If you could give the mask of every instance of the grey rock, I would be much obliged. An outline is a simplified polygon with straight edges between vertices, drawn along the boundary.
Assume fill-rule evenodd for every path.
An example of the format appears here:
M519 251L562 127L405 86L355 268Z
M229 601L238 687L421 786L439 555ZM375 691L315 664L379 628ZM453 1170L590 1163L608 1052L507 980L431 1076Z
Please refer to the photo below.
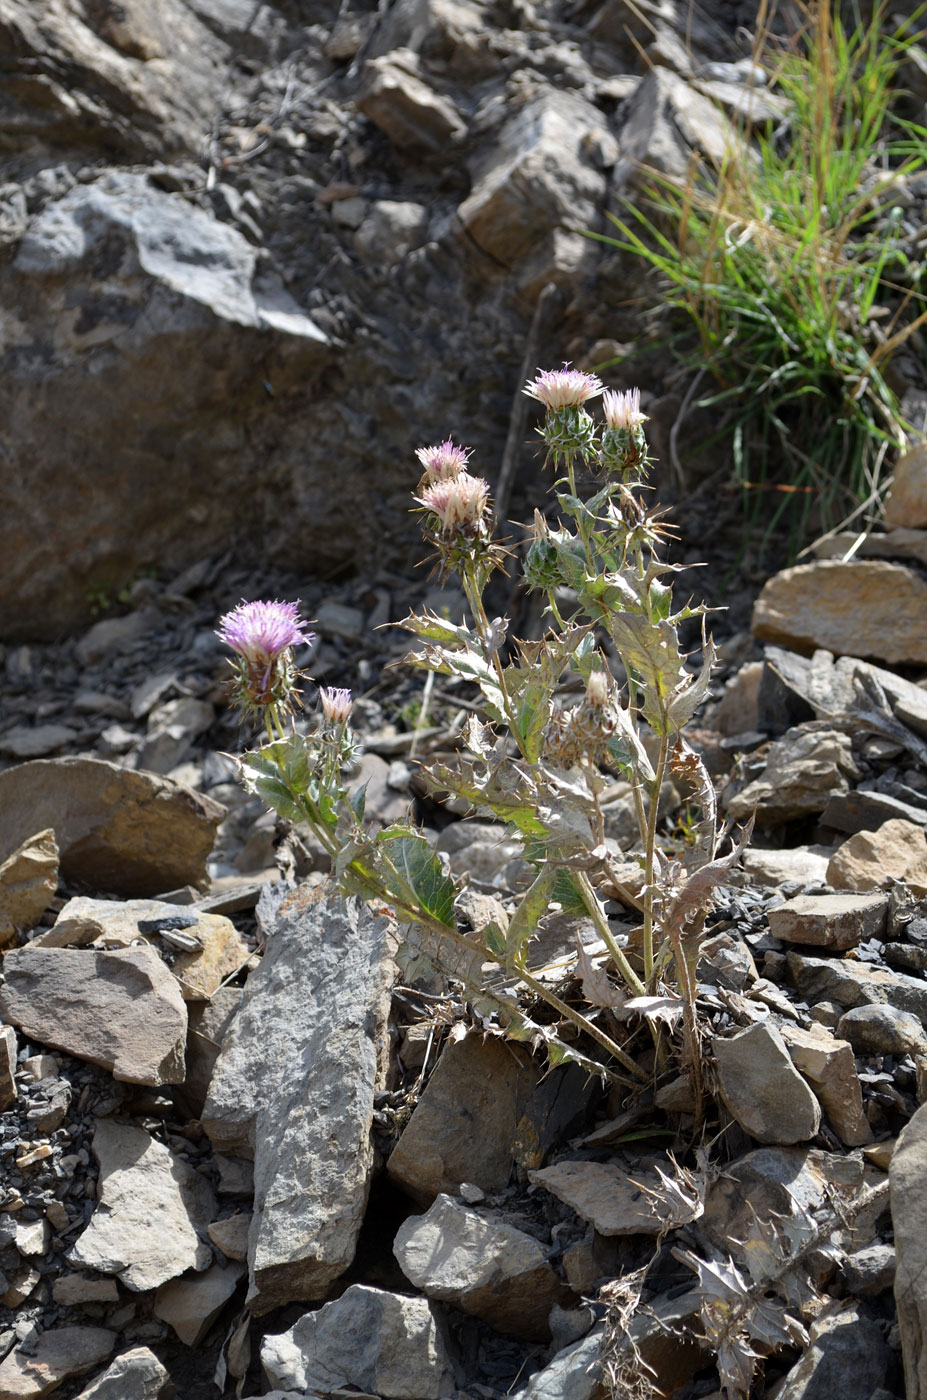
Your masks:
M169 1373L150 1349L140 1345L122 1353L99 1377L80 1393L76 1400L167 1400L173 1389Z
M765 886L779 887L790 880L808 884L821 884L825 882L827 864L833 852L832 847L812 846L778 850L770 850L752 847L744 851L741 861L743 868L754 881Z
M18 1090L15 1078L17 1063L17 1044L16 1033L11 1025L0 1026L0 1111L4 1111L17 1100Z
M190 1347L196 1346L203 1338L234 1292L245 1271L239 1263L232 1263L225 1266L214 1264L203 1272L169 1280L157 1289L153 1306L154 1314L170 1325L181 1342Z
M265 1336L261 1349L261 1363L271 1385L305 1394L352 1388L390 1400L444 1400L456 1390L447 1352L430 1305L426 1299L399 1295L360 1285L352 1285L340 1298L303 1317L286 1333Z
M184 1048L187 1030L186 1008L177 981L151 947L135 947L112 952L64 948L26 947L8 952L4 961L5 983L0 992L0 1015L35 1039L111 1070L116 1079L150 1086L184 1081Z
M155 1288L191 1268L205 1270L212 1262L212 1250L202 1237L218 1208L207 1180L142 1129L102 1119L93 1134L93 1152L100 1165L99 1201L89 1224L69 1251L68 1257L75 1265L118 1277L129 1289L138 1292Z
M225 810L212 800L170 780L127 770L102 760L69 757L26 763L0 772L0 856L4 859L35 833L48 828L55 830L64 878L114 894L147 896L186 884L201 885L206 880L206 861Z
M700 1205L692 1199L675 1198L670 1201L661 1190L661 1181L654 1171L642 1168L633 1172L612 1163L589 1161L562 1161L529 1173L529 1179L554 1195L591 1223L599 1234L605 1236L660 1235L673 1226L691 1221L700 1213ZM666 1175L671 1175L671 1163L665 1162Z
M466 125L453 101L437 92L423 79L416 54L412 50L395 49L389 54L371 60L365 65L362 90L356 105L400 149L446 150L466 134Z
M75 656L81 667L89 667L100 663L108 656L125 651L137 641L152 631L162 620L158 610L150 608L132 612L123 616L102 619L89 628L76 644Z
M501 1220L485 1216L442 1193L424 1215L410 1217L399 1229L392 1249L407 1279L434 1301L446 1302L484 1320L497 1331L536 1340L549 1337L548 1317L563 1288L547 1261L546 1253L539 1241Z
M921 826L927 825L927 809L922 809L884 793L869 791L854 790L845 794L831 798L821 816L822 825L844 833L854 834L858 832L876 830L892 818L908 821Z
M905 1372L905 1394L908 1400L923 1400L927 1393L927 1357L923 1345L927 1314L927 1199L924 1192L927 1181L927 1107L920 1107L900 1135L889 1165L892 1218L897 1261L894 1291Z
M745 942L735 933L723 932L706 939L701 943L698 970L699 979L711 985L718 985L734 990L741 990L754 984L759 976L753 956Z
M71 1378L82 1375L108 1358L116 1341L116 1333L102 1328L75 1326L50 1329L39 1334L34 1344L23 1350L12 1349L0 1366L0 1394L7 1400L32 1400L47 1393Z
M88 1302L103 1302L110 1303L118 1301L119 1297L118 1285L113 1278L90 1277L75 1273L69 1273L56 1278L52 1286L52 1295L55 1303L63 1307L80 1306Z
M241 1003L242 988L233 986L226 986L217 990L208 1002L200 1001L188 1003L189 1024L186 1051L186 1074L183 1084L176 1092L192 1118L200 1119L204 1107L211 1079L226 1036Z
M838 1035L848 1041L858 1054L886 1054L899 1055L910 1054L915 1058L927 1055L927 1033L919 1016L889 1004L875 1003L853 1007L841 1016L836 1028Z
M809 1002L828 1000L848 1008L863 1005L884 1004L910 1013L927 1022L927 981L875 966L845 959L820 959L789 952L787 956L789 975L803 998ZM844 1028L841 1020L839 1033L852 1041L852 1037Z
M17 726L0 736L0 753L7 757L23 760L39 758L54 754L74 743L78 737L77 731L68 726L60 724L48 724L35 726Z
M201 1121L217 1149L254 1158L255 1210L249 1247L251 1310L260 1314L291 1300L324 1298L332 1282L350 1265L366 1204L374 1156L370 1133L393 976L394 933L386 919L372 918L360 902L320 898L318 891L302 886L284 901L259 969L252 974L215 1069Z
M561 1351L523 1387L514 1394L514 1400L597 1400L606 1393L602 1361L604 1350L604 1336L599 1328L586 1337Z
M768 917L771 935L783 941L822 946L842 951L883 933L888 907L888 895L837 894L833 895L798 895L769 910Z
M847 1304L838 1304L815 1319L809 1328L810 1344L796 1365L789 1373L779 1394L782 1400L829 1400L838 1395L844 1400L871 1400L872 1394L886 1380L893 1355L884 1339L878 1321L866 1315L858 1303Z
M681 78L666 67L654 66L640 81L625 110L625 119L619 136L622 165L632 169L641 163L671 176L683 176L687 170L693 148L709 156L713 162L720 163L730 142L735 139L730 125L709 98L695 91Z
M721 1096L732 1115L745 1130L761 1142L789 1144L805 1141L815 1135L820 1127L821 1111L816 1097L794 1067L780 1033L767 1021L751 1026L729 1038L714 1037L711 1045L717 1065Z
M372 203L354 238L354 247L359 257L366 263L387 268L399 262L413 249L421 245L427 236L428 212L425 206L411 201L377 200Z
M835 793L846 793L849 777L857 777L859 771L854 760L849 735L814 723L796 726L770 745L764 774L751 782L728 802L728 812L735 819L748 819L756 807L758 822L773 824L806 815L821 812Z
M853 1297L876 1296L893 1286L896 1272L896 1251L893 1245L876 1243L848 1254L841 1266L841 1275L848 1293Z

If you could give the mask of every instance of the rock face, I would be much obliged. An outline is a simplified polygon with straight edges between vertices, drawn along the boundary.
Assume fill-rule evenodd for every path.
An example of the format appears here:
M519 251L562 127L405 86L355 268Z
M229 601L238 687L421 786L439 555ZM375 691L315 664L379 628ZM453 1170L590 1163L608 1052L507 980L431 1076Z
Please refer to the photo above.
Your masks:
M761 640L779 643L805 653L821 647L839 655L849 655L895 663L927 664L927 639L920 624L927 606L927 582L906 566L879 561L821 561L784 570L766 583L755 606L752 625L754 634Z
M370 1131L394 970L390 923L370 916L363 905L301 889L284 901L259 970L248 981L241 1007L218 1060L203 1113L203 1125L219 1151L254 1157L255 1209L249 1240L250 1307L256 1314L296 1299L320 1299L351 1262L367 1199L373 1154Z
M206 1227L216 1213L216 1201L205 1178L142 1129L102 1119L94 1134L93 1151L100 1165L100 1201L89 1224L69 1252L73 1264L116 1276L134 1292L154 1288L191 1268L201 1270L212 1264L212 1250L204 1240Z
M895 1296L905 1370L905 1394L908 1400L923 1400L927 1393L927 1355L923 1342L927 1320L927 1198L924 1191L927 1178L927 1107L920 1107L903 1131L890 1161L889 1173L896 1254Z
M116 1339L114 1332L100 1328L76 1326L53 1329L40 1335L35 1347L28 1350L13 1349L0 1366L0 1394L7 1400L33 1400L48 1393L70 1378L82 1375L106 1359L112 1350Z
M117 1080L152 1085L183 1082L187 1014L179 986L157 954L151 948L135 947L112 952L28 946L8 952L4 960L5 985L0 990L0 1015L40 1041L110 1069Z
M272 1386L302 1394L352 1388L390 1400L444 1400L455 1392L448 1356L428 1300L408 1297L354 1284L338 1299L302 1317L288 1333L265 1337L261 1351L262 1366Z
M148 896L187 884L200 885L206 878L205 863L225 810L209 798L168 779L126 769L102 760L72 757L52 760L38 760L0 772L0 854L4 859L37 831L53 828L61 856L61 869L66 878L110 892L131 896Z

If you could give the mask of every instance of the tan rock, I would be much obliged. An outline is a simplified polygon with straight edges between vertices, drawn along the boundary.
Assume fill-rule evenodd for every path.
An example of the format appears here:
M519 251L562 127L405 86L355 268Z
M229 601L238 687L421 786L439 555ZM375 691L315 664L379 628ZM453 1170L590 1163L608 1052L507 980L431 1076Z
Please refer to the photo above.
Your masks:
M105 1360L111 1352L116 1340L116 1333L101 1328L77 1326L50 1329L40 1335L33 1354L27 1355L18 1349L11 1351L0 1366L0 1395L5 1400L34 1400L49 1393L69 1378L82 1375Z
M770 1022L760 1022L730 1037L714 1037L712 1045L717 1067L720 1094L730 1113L749 1134L764 1143L790 1144L807 1141L816 1134L820 1126L821 1111L816 1097L794 1067L779 1031Z
M711 718L711 727L726 738L759 729L759 713L758 704L760 687L765 667L763 661L753 661L746 664L729 680Z
M458 110L450 99L436 92L420 75L417 54L407 49L394 49L391 53L368 61L364 68L363 89L356 105L387 137L396 147L423 150L446 150L466 134L466 126Z
M44 912L57 889L59 855L54 829L46 829L28 838L0 865L0 945L12 941L18 931L31 930Z
M834 1131L845 1145L855 1147L871 1143L873 1133L863 1110L861 1086L858 1077L853 1049L847 1041L839 1040L819 1025L808 1030L783 1023L780 1031L793 1064L812 1085Z
M927 894L927 837L922 827L901 819L891 819L874 831L859 831L839 846L828 864L826 881L836 889L869 890L880 888L889 878L904 881L913 892L921 896Z
M892 485L885 501L884 521L887 528L918 529L927 526L927 442L919 442L898 457L894 468Z
M202 1273L174 1279L162 1285L156 1292L154 1303L154 1314L169 1323L180 1340L187 1346L195 1346L202 1338L234 1291L245 1270L240 1264L231 1264L224 1267L215 1264Z
M787 942L826 947L843 951L883 932L888 908L888 897L880 894L843 894L839 895L798 895L767 911L771 936Z
M826 884L826 871L828 862L833 853L833 847L810 846L787 849L767 849L751 847L744 851L741 861L744 870L758 883L765 886L777 887L788 881L799 881L809 884Z
M251 1213L238 1213L230 1217L214 1222L208 1226L208 1236L227 1258L237 1261L247 1260L248 1236L252 1218Z
M12 1026L0 1026L0 1112L4 1111L16 1100L18 1092L15 1077L17 1058L17 1043L15 1031Z
M644 1169L631 1173L616 1164L591 1161L563 1161L529 1173L531 1182L542 1186L595 1226L602 1236L658 1235L675 1225L692 1220L698 1213L698 1209L681 1198L668 1199L661 1189L660 1178L651 1170ZM672 1175L671 1164L666 1162L665 1175Z
M890 1194L896 1258L895 1297L905 1371L905 1394L908 1400L927 1400L927 1349L923 1346L927 1326L927 1106L919 1108L900 1135L889 1164Z
M752 628L758 638L809 653L819 647L836 653L897 663L927 664L927 629L923 626L927 605L927 583L918 573L903 565L879 561L822 561L790 568L772 577L763 588L754 610Z

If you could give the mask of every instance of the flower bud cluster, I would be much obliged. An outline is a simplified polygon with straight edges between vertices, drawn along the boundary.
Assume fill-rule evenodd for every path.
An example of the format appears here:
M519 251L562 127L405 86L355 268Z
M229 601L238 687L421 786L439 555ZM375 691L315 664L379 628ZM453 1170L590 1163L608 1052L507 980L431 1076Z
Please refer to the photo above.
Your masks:
M565 530L552 530L541 513L536 510L535 515L533 537L526 554L524 569L526 581L530 587L546 590L562 587L576 588L581 583L585 568L585 558L582 543L576 536Z
M494 567L503 552L492 543L488 482L466 470L471 452L448 439L441 444L417 449L416 454L425 472L413 497L425 513L427 535L435 545L442 569L446 572L473 562Z
M596 375L571 368L566 363L560 371L538 371L537 378L527 383L522 392L543 404L546 410L545 421L537 431L547 447L547 458L556 466L569 465L576 457L610 476L618 476L625 480L646 465L647 451L643 425L647 418L640 410L640 390L636 388L623 392L606 390ZM584 405L601 394L605 424L601 432Z

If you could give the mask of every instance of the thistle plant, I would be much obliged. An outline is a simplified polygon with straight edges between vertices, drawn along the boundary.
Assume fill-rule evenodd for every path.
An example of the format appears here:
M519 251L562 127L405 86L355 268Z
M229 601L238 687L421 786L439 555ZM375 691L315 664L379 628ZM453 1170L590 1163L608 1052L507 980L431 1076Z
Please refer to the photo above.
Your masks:
M658 1070L666 1066L669 1046L659 1021L681 1022L683 1060L700 1106L702 1085L695 979L700 937L713 890L740 850L719 858L714 794L709 775L682 733L707 691L714 652L703 631L702 664L693 672L680 648L679 625L705 610L672 606L671 566L660 559L665 527L644 496L650 462L638 391L606 392L597 377L566 366L540 374L524 388L546 411L538 431L553 472L558 523L537 512L525 560L527 587L543 594L552 624L540 640L508 642L509 621L486 611L486 586L511 556L494 537L489 484L470 472L470 451L449 441L417 451L423 474L413 496L441 576L459 575L471 618L455 623L425 610L401 623L421 643L407 660L416 667L472 683L482 695L482 713L469 716L456 760L421 768L430 790L463 798L475 813L492 816L516 834L535 875L504 928L492 923L477 933L462 933L455 916L456 886L423 834L409 823L378 830L364 821L364 789L353 791L344 769L353 752L348 692L321 691L320 714L304 735L292 723L293 644L306 636L295 612L278 631L242 630L231 613L218 634L236 650L236 689L241 704L267 712L267 742L240 760L245 784L289 820L308 823L331 855L334 877L343 892L390 905L401 923L414 927L417 952L443 968L462 950L476 968L490 961L505 972L504 983L467 984L467 994L483 1011L495 1013L512 1037L544 1043L552 1062L568 1058L632 1086L650 1081L629 1047L643 1017L656 1044ZM530 967L532 936L552 909L591 918L606 955L598 970L579 952L585 1005L553 988ZM606 840L604 798L617 773L629 783L639 830L638 848L629 856L615 853ZM659 833L660 791L671 776L684 784L698 816L682 849ZM620 941L605 910L614 896L640 918L636 936ZM554 1011L538 1020L528 1012L538 998ZM593 475L592 492L584 498L577 484L583 473ZM609 666L608 652L618 655L624 675ZM583 695L574 703L565 697L578 682Z

